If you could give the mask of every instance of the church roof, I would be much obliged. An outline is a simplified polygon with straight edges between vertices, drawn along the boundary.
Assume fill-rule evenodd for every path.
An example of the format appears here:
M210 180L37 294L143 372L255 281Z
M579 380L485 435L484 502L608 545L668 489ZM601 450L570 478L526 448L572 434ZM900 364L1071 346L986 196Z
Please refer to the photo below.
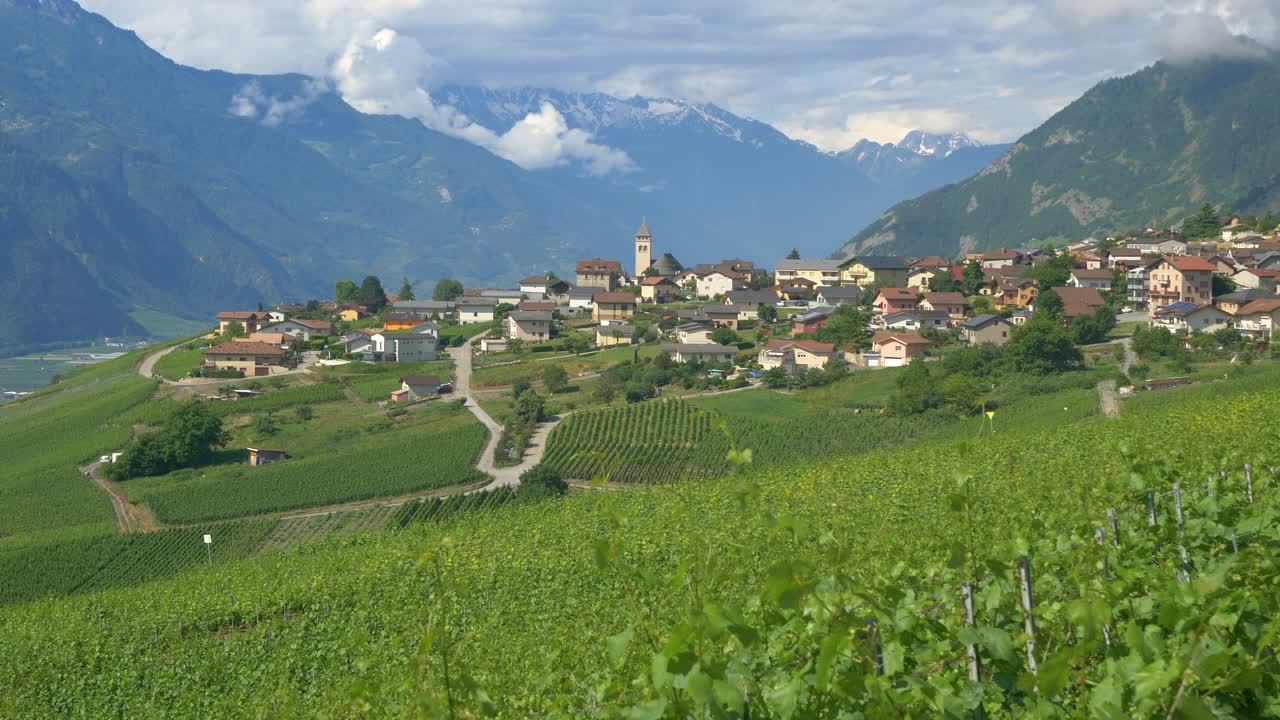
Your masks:
M650 233L647 227L647 223L643 221L639 229L636 234L638 236L650 236Z
M678 273L683 270L683 266L679 262L671 253L665 253L653 263L652 267L658 270L661 275L673 275Z

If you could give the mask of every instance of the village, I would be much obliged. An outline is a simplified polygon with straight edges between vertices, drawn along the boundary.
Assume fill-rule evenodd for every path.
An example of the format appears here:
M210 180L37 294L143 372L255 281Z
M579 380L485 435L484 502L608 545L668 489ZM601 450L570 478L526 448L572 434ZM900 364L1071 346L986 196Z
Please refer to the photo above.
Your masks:
M596 257L579 261L572 281L551 273L527 277L511 288L464 288L452 281L430 301L386 293L382 307L326 300L262 310L228 310L217 314L216 342L203 347L203 365L197 372L207 377L263 377L311 364L432 362L445 346L471 341L478 356L510 357L563 348L575 354L632 345L654 346L672 362L721 379L793 375L839 363L850 370L900 367L917 358L932 358L938 345L1003 345L1040 307L1050 302L1063 323L1094 321L1104 332L1119 322L1165 327L1190 344L1193 335L1232 327L1252 342L1268 343L1280 308L1280 239L1224 227L1219 241L1189 244L1171 233L1150 231L1133 237L1074 243L1061 249L1015 248L966 254L961 260L862 255L841 259L804 259L794 253L775 262L771 272L739 257L685 267L671 252L658 253L646 223L634 237L634 265ZM409 376L388 400L405 401L448 384Z

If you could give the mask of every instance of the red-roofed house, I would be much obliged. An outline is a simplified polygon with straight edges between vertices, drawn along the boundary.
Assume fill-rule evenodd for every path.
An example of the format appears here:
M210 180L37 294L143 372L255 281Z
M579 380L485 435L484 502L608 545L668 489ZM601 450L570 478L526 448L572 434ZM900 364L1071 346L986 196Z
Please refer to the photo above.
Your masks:
M679 297L680 288L670 277L656 276L649 276L640 281L640 297L643 302L656 303L667 303Z
M1280 299L1259 299L1248 303L1239 309L1235 314L1235 327L1240 333L1261 341L1270 342L1275 328L1280 322Z
M916 288L909 288L887 287L881 289L873 303L873 307L882 314L907 310L914 310L918 307L920 300L920 293Z
M1236 273L1230 277L1238 286L1273 292L1277 292L1277 281L1280 277L1280 270L1265 268L1247 268Z
M881 367L898 367L908 364L913 358L923 355L930 345L928 340L914 333L889 331L875 333L872 342L872 351L879 355Z
M1083 315L1092 315L1101 307L1105 305L1105 300L1098 289L1094 288L1066 287L1055 287L1051 289L1063 300L1063 317L1069 319Z
M1166 255L1150 271L1148 294L1149 304L1153 310L1162 308L1175 302L1189 302L1197 305L1212 302L1212 277L1216 267L1204 258L1192 256Z
M600 288L606 291L614 290L622 273L621 261L593 258L579 261L576 267L576 286L586 288Z
M963 320L971 306L962 293L956 292L933 292L925 293L919 307L926 310L945 312L954 320Z
M268 314L264 312L244 311L225 311L217 314L217 319L219 323L219 334L225 334L232 323L238 323L243 327L246 334L259 330L268 320Z
M783 339L769 341L766 347L759 352L758 360L764 369L782 368L790 374L798 370L822 368L836 356L835 345L814 340L795 340Z
M230 369L239 370L247 376L266 375L270 373L270 366L281 364L286 350L261 342L231 341L210 347L204 351L206 367L216 370L225 370Z

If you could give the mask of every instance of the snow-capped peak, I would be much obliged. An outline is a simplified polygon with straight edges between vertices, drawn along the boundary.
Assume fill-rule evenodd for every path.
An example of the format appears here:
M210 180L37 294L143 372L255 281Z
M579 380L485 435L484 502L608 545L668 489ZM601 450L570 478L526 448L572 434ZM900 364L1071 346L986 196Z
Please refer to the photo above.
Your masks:
M972 139L962 132L957 131L947 134L930 133L917 129L909 132L896 146L922 156L929 156L940 155L944 157L948 156L957 150L970 147L981 147L982 143Z

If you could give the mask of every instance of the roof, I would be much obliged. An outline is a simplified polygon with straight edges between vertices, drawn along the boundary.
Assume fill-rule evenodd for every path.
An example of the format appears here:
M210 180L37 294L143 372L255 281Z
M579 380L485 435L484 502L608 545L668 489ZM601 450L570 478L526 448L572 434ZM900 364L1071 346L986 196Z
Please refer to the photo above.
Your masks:
M302 318L294 318L283 322L289 322L291 321L316 330L328 330L332 328L332 323L328 321Z
M1212 263L1198 256L1168 255L1162 258L1179 271L1208 271L1212 272L1216 269Z
M637 300L636 296L630 293L622 292L597 292L592 296L595 303L616 304L635 304Z
M710 304L703 307L703 312L707 315L736 315L746 310L735 305L727 304Z
M647 227L647 223L642 220L642 224L637 231L636 236L650 236L650 233Z
M799 347L810 352L817 353L829 353L834 351L835 345L831 343L826 343L815 340L805 340L779 339L777 340L770 340L767 344L767 348L772 349L784 349L792 347Z
M830 271L837 271L841 268L843 261L832 259L781 259L775 265L775 271L823 270Z
M1000 316L988 313L984 313L968 319L961 323L960 327L965 329L974 330L978 330L988 326L996 322L1006 322Z
M1280 298L1276 293L1254 288L1249 288L1245 289L1240 289L1233 292L1221 295L1214 298L1216 302L1225 302L1243 305L1255 300Z
M1270 313L1280 309L1280 298L1272 298L1268 299L1263 299L1253 300L1239 309L1236 314L1237 316L1244 315L1249 315L1257 313Z
M617 260L607 260L596 257L591 259L578 261L576 268L577 273L621 273L622 269L621 262Z
M550 322L552 319L552 312L548 311L514 311L509 313L508 317L516 322Z
M924 294L923 299L931 304L947 304L968 305L968 301L962 293L956 292L929 292Z
M672 254L668 252L661 255L657 260L652 263L652 267L662 270L668 270L673 273L678 272L684 268Z
M596 288L590 287L572 287L569 292L569 296L572 298L581 298L592 299L597 292Z
M420 385L433 385L437 386L443 383L438 376L432 375L414 375L412 376L404 376L400 378L401 382L411 386Z
M252 333L248 336L248 342L261 342L269 344L280 344L289 341L294 341L293 337L283 333L265 333L258 332Z
M646 286L656 286L665 283L675 285L675 283L669 277L660 275L658 276L652 276L644 278L639 285Z
M348 337L355 335L363 335L370 338L373 335L378 333L378 331L371 328L356 328L345 333L343 337Z
M616 324L612 325L600 325L596 327L596 331L597 335L612 336L616 333L622 337L633 337L636 331L636 327L629 324Z
M498 299L489 297L468 297L470 298L459 299L456 303L456 308L482 308L493 309L498 303Z
M707 354L712 353L721 354L732 353L736 354L738 351L738 347L721 345L713 343L675 343L673 344L664 344L659 347L662 352L678 352L684 354Z
M876 332L873 338L873 343L878 345L889 340L895 340L909 346L929 345L929 341L925 338L917 334L908 332L888 331Z
M554 311L556 306L555 303L551 302L524 301L519 304L518 309L521 311L543 311L550 312Z
M454 308L454 302L450 301L420 300L412 300L408 301L403 300L395 302L392 306L394 310L405 311L420 311L424 310L431 311L447 310Z
M918 300L919 296L917 292L914 288L887 288L880 288L880 294L889 300Z
M1109 257L1141 257L1142 253L1140 249L1136 248L1122 247L1113 247L1108 252Z
M256 447L246 447L246 450L258 453L274 453L287 454L287 450L279 448Z
M1260 278L1271 278L1280 277L1280 270L1268 268L1247 268L1240 271L1240 273L1247 272L1251 273Z
M917 268L945 268L951 265L950 261L937 255L933 255L918 259L912 262L911 266Z
M1114 276L1113 272L1108 269L1094 269L1076 268L1071 270L1070 274L1078 279L1085 280L1112 280Z
M1184 316L1189 315L1199 310L1212 307L1210 303L1199 304L1186 301L1178 301L1170 304L1162 308L1156 310L1152 315L1173 315ZM1280 302L1278 302L1276 307L1280 307ZM1260 302L1271 302L1269 301L1257 301Z
M524 285L544 285L549 283L547 276L540 276L536 275L524 278L519 281L519 284Z
M895 256L856 256L845 261L841 264L860 264L869 269L875 270L898 269L905 269L908 265L902 258Z
M749 303L777 303L778 297L775 292L764 290L735 290L726 293L726 304L735 304L740 302Z
M711 330L712 328L710 324L702 322L693 321L677 325L676 330L690 331L697 330Z
M253 311L224 311L217 314L217 319L222 320L238 320L255 319L266 314Z
M1096 309L1106 304L1098 288L1084 287L1055 287L1051 289L1063 300L1063 316L1069 318L1093 313Z
M994 260L1015 259L1021 256L1020 252L1013 250L1001 248L984 252L981 256L981 260L985 261L990 260Z
M222 343L204 350L206 355L212 354L259 355L284 355L284 350L262 342L236 341Z
M795 315L791 318L793 323L805 324L819 320L828 317L834 313L835 309L830 307L820 307L811 309L806 312Z
M815 289L817 293L825 297L836 298L861 298L864 294L864 289L858 286L821 286Z

